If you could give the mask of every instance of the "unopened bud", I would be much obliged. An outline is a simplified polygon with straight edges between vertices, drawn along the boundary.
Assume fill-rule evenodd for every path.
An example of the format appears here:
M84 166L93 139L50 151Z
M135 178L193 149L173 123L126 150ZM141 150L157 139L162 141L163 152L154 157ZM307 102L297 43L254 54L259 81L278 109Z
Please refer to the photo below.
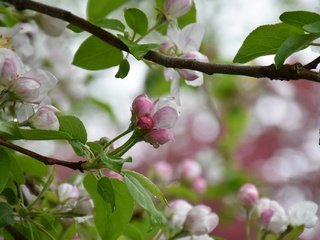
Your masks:
M153 145L153 146L157 148L160 145L162 145L170 141L172 141L174 140L173 133L168 129L155 129L153 130L147 134L146 139L146 141Z
M43 105L45 106L41 106L37 111L28 121L31 127L38 129L57 130L59 129L59 121L55 113L58 111L56 108L50 105Z
M177 18L183 15L188 12L191 8L193 3L192 0L166 0L164 6L164 10L166 14L174 18Z
M144 94L142 94L135 98L132 104L132 110L133 114L139 117L150 114L153 108L153 102Z
M238 195L238 199L240 203L243 207L247 209L251 209L258 200L259 198L259 193L255 185L254 185L250 183L246 183L241 187L239 192Z

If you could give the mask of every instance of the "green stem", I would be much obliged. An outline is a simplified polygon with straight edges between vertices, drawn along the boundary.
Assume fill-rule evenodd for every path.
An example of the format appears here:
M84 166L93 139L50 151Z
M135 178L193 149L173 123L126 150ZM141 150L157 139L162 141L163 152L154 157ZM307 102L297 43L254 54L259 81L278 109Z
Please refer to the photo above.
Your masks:
M246 219L245 223L246 227L246 240L250 240L250 212L248 209L246 212Z
M146 34L143 34L145 35L139 37L135 42L136 43L140 42L140 41L153 31L162 26L166 23L168 22L166 21L164 21L160 23L157 23L146 32Z
M31 222L29 223L32 223L35 227L46 235L47 235L49 239L53 240L57 239L55 238L47 231L45 229L42 225L36 222L30 218L26 219Z
M108 147L113 143L124 136L133 131L135 129L131 126L129 126L129 128L125 131L116 137L114 138L110 141L104 146L104 150Z
M29 210L32 209L32 208L41 198L49 187L54 179L56 172L56 167L54 166L50 175L48 179L43 188L37 197L28 207Z

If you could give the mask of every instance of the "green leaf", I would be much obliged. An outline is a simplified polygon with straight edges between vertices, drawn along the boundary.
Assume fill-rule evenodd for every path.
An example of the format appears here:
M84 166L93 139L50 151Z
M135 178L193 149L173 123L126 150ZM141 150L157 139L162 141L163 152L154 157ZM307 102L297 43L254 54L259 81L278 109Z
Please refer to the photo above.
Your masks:
M83 182L86 189L94 202L95 210L94 214L94 218L95 224L100 235L102 239L115 240L119 237L129 223L133 213L133 200L125 184L122 182L115 179L110 179L113 186L115 197L115 203L116 207L113 212L111 205L104 200L101 196L98 191L98 183L96 179L92 174L88 174L85 178Z
M190 11L187 13L178 18L178 24L181 29L187 25L192 24L190 23L195 23L196 21L196 17L197 13L195 4L194 3Z
M18 164L16 158L15 160L15 155L11 154L13 153L8 152L9 157L10 155L11 167L11 173L13 177L15 182L20 185L25 183L25 178L23 174L23 172L21 168Z
M161 191L158 186L157 186L149 179L145 176L137 172L129 170L125 169L127 170L123 170L123 171L126 175L130 175L139 181L141 185L151 193L151 195L155 197L164 204L168 206L168 202L165 197L163 193Z
M16 140L20 139L31 140L61 140L63 139L68 140L72 139L70 135L64 132L51 130L33 129L20 128L17 122L5 122L7 123L3 123L0 127L0 136L8 140Z
M99 155L103 163L104 163L106 167L116 172L121 172L122 167L125 162L131 162L133 158L129 157L125 159L124 159L120 157L116 157L107 155L105 152L105 151L102 150Z
M84 30L72 24L68 24L67 27L68 29L76 33L84 32L82 31Z
M163 224L164 220L162 215L156 208L148 192L136 178L129 174L124 173L124 180L132 197L137 203L139 205L149 213L151 218L151 224L154 225L159 225Z
M85 156L87 151L87 146L78 140L71 139L73 140L69 140L69 143L73 149L75 153L79 156Z
M122 32L126 31L125 30L125 25L120 21L116 19L102 19L96 22L95 23L95 24L103 28L111 29L114 30Z
M121 79L125 78L128 74L130 69L130 65L127 59L123 59L119 66L119 67L118 71L115 76L117 78L121 78Z
M11 167L11 158L8 153L4 150L0 148L0 185L0 193L2 192L6 185L8 181L10 175Z
M29 176L33 177L40 178L44 177L48 175L48 166L43 163L36 160L30 157L22 155L15 155L15 158L22 171L26 173Z
M118 8L128 0L116 0L118 1L110 0L89 0L87 6L87 17L90 21L94 21L99 20L103 18L109 14L109 13Z
M115 196L113 186L111 180L108 178L104 177L98 180L98 192L103 199L108 203L111 205L112 211L116 210L115 209Z
M304 30L310 33L320 33L320 21L316 21L318 22L314 22L310 24L304 25L303 28Z
M98 38L94 36L90 36L81 44L79 48L75 54L73 61L73 65L89 70L97 70L106 69L118 65L122 61L123 57L122 52L118 49L110 45Z
M233 62L238 63L245 63L249 61L258 57L268 55L275 54L278 50L284 41L289 37L293 35L303 33L303 31L292 26L288 25L284 23L278 23L280 24L268 25L264 25L257 28L250 33L247 37L238 51L233 61Z
M319 38L320 34L305 34L301 35L297 35L291 36L284 41L278 50L275 57L275 62L276 68L277 68L281 67L286 59L292 54L309 46L310 43L314 40L318 38Z
M136 8L129 8L124 11L124 15L127 25L135 32L143 36L147 33L148 29L148 21L147 17L144 12Z
M140 45L120 35L118 35L118 36L123 43L126 44L129 49L130 53L138 60L140 60L151 50L157 49L159 48L159 44L142 44Z
M320 21L320 15L316 13L312 12L304 11L292 11L290 12L285 12L280 15L280 20L285 23L298 27L302 28L304 25L314 23L312 22Z
M13 216L13 211L12 207L8 204L3 202L0 202L0 228L1 228L9 224L13 224L14 221Z
M81 120L78 118L74 116L68 115L67 115L58 116L58 117L60 125L60 131L64 132L70 135L73 140L78 140L82 143L86 143L87 139L87 133L85 128Z

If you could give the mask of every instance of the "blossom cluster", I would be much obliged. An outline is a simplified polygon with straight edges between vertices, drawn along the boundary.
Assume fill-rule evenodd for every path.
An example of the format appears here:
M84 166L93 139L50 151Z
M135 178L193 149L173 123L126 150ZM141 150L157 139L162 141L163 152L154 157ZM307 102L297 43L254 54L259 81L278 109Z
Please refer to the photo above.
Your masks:
M317 212L318 208L317 204L311 201L306 201L298 202L291 206L287 212L277 201L264 197L259 199L259 192L253 184L248 183L243 185L238 194L238 199L240 203L245 208L250 212L257 216L258 222L262 230L274 233L275 234L280 234L286 231L289 226L294 227L303 226L306 228L311 228L315 227L318 221Z
M144 133L143 137L145 141L150 143L155 147L162 145L174 139L171 129L174 125L178 117L178 112L174 102L171 98L163 99L159 99L153 102L149 98L146 94L142 94L135 98L132 104L132 120L135 126L139 129Z
M193 206L185 200L179 199L178 200L172 201L169 206L165 211L166 216L168 221L169 235L173 235L177 237L173 239L185 240L198 239L204 240L208 239L212 239L208 234L214 230L217 226L219 222L219 218L217 214L211 211L210 207L203 205L199 205Z

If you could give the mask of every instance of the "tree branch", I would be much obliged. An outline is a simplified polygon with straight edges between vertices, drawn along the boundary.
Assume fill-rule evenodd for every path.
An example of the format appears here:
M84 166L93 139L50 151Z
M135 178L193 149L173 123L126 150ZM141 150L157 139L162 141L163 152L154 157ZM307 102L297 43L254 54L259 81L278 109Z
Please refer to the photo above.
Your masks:
M58 165L73 169L74 170L78 170L82 172L84 171L82 164L86 161L70 162L61 160L44 156L29 150L21 147L17 145L13 144L2 139L0 139L0 145L11 149L24 154L33 158L45 164L46 165Z
M199 71L210 75L215 74L223 74L240 75L258 78L265 78L283 80L296 80L303 79L316 82L320 82L320 74L310 70L314 66L308 63L305 67L298 63L291 65L287 64L278 69L277 70L274 64L266 66L250 66L227 64L221 64L205 63L194 60L172 57L153 51L149 51L144 57L144 59L169 68L190 69ZM14 5L17 10L24 10L28 9L54 17L61 19L74 25L88 32L109 44L125 52L129 52L128 47L119 39L112 34L86 20L75 15L68 11L29 0L1 0Z

